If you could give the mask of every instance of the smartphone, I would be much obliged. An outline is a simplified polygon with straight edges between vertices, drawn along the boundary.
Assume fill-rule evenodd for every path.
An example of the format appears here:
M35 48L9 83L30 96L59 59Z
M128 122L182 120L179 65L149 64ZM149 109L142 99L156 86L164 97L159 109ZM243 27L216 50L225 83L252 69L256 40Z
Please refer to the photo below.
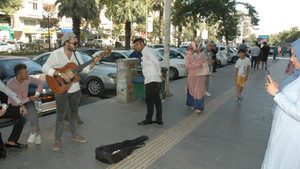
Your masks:
M269 79L269 77L267 77L267 82L270 83L271 83ZM270 77L270 73L268 69L267 72Z

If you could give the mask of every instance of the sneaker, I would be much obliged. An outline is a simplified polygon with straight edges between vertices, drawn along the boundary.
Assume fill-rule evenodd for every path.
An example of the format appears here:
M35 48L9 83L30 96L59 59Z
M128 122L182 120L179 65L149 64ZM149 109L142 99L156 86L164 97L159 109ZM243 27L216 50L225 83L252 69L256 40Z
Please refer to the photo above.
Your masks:
M212 95L208 92L207 91L205 95L209 97Z
M53 144L52 150L56 151L60 150L61 146L61 142L59 141L55 141L54 146Z
M202 111L197 109L198 110L193 111L198 114L202 113Z
M35 144L41 144L42 143L40 134L38 134L35 140Z
M237 103L240 103L242 99L242 97L237 96Z
M37 135L35 131L34 133L30 133L30 135L27 141L29 143L34 143L36 139Z
M88 142L88 140L81 136L75 136L77 137L73 137L72 140L75 141L83 143Z

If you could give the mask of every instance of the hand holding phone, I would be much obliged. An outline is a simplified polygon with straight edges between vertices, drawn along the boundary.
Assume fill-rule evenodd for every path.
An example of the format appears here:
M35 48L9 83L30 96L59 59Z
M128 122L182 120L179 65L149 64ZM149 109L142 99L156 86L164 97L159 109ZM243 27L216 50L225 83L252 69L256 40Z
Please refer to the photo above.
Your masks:
M267 70L268 75L267 76L267 82L269 83L273 82L271 77L270 74L269 70Z

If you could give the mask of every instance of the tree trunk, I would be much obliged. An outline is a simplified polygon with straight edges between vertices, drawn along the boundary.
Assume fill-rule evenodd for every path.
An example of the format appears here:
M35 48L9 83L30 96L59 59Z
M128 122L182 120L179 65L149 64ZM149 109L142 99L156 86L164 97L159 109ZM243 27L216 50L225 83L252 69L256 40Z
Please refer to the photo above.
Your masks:
M197 30L195 28L193 31L194 37L193 35L193 40L196 41L197 39Z
M162 25L163 19L163 12L165 11L161 10L159 12L159 27L160 25L159 30L159 44L162 44L163 36L163 23Z
M130 49L130 44L131 30L131 22L127 21L126 20L125 27L125 47L126 49Z
M178 29L178 48L181 44L182 40L182 29L183 31L182 26L179 26Z
M80 23L81 21L79 17L75 16L72 17L73 23L73 33L77 36L78 42L78 46L80 46Z

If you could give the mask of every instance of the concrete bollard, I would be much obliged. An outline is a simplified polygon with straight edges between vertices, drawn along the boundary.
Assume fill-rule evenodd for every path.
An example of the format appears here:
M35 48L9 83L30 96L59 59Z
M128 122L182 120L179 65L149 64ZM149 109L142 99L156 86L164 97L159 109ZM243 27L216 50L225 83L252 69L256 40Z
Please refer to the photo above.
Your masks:
M133 79L136 77L137 73L137 71L136 70L139 65L139 60L136 58L132 58L128 59L118 59L117 62L117 90L117 100L118 102L127 103L136 100L136 97L134 91Z

